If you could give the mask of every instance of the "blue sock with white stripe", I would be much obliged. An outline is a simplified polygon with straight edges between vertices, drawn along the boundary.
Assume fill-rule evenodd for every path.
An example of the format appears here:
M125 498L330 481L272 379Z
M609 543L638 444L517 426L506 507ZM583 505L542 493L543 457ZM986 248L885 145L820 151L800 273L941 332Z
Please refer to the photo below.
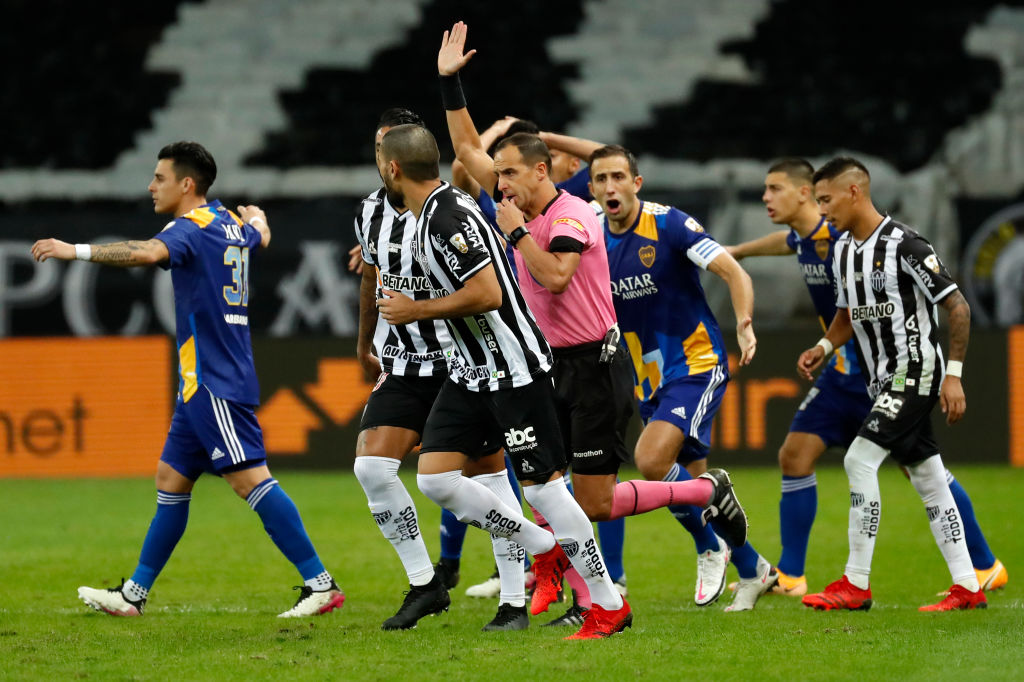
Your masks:
M246 498L247 503L260 517L268 534L279 549L296 567L304 580L313 580L325 573L325 569L315 550L302 522L299 512L293 501L281 488L275 478L269 478L256 485Z
M810 534L816 514L817 498L816 473L801 477L782 476L782 492L779 505L780 530L782 550L777 568L788 576L799 577L804 575L807 549Z
M973 567L977 570L985 570L991 568L995 563L996 559L989 547L982 531L977 521L972 503L967 493L947 469L946 474L949 487L958 508L964 528L965 539Z
M717 551L721 548L716 535L710 525L704 526L701 521L701 509L692 505L674 505L667 508L681 525L690 533L695 542L697 553L701 554L709 550ZM668 482L693 480L691 476L685 467L675 462L663 480Z
M190 493L170 493L157 490L157 509L144 540L138 564L129 582L135 583L131 586L133 599L146 598L149 590L164 567L185 530L189 513Z

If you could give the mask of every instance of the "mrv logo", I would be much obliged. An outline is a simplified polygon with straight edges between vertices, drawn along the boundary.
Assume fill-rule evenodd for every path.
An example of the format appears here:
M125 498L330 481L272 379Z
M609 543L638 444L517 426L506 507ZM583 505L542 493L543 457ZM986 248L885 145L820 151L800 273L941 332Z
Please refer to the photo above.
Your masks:
M895 311L895 304L891 302L885 302L870 305L858 306L851 309L851 320L856 321L891 317Z

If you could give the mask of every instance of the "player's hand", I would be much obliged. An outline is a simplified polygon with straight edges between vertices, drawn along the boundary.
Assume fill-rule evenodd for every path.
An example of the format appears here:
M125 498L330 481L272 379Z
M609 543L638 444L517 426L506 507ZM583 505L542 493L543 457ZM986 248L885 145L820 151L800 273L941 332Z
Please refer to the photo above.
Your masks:
M444 33L438 55L438 71L440 75L445 76L453 75L463 68L477 51L472 49L467 53L463 54L468 27L464 22L460 21L453 25L452 29Z
M353 272L358 275L361 275L363 271L364 262L362 258L362 250L360 245L358 243L348 251L348 263L347 265L348 271Z
M520 120L516 117L512 116L505 116L504 118L497 120L491 124L489 131L493 134L495 139L502 137L507 133L512 124Z
M261 219L264 226L268 225L266 215L262 209L255 205L238 205L237 210L239 215L244 222L253 225L254 227L258 225L252 221L257 219L257 224Z
M808 381L813 381L814 377L813 372L819 368L825 359L824 349L820 346L817 345L804 351L798 358L797 367L798 374Z
M946 421L948 425L956 424L963 416L966 410L966 399L961 380L961 378L948 375L944 379L940 391L940 402L942 411L946 416Z
M525 225L525 217L523 213L515 203L508 199L503 199L500 203L496 205L496 221L499 228L506 236L519 227Z
M31 248L31 254L36 261L43 262L51 258L62 260L75 260L76 256L76 250L73 244L51 238L36 241Z
M381 317L391 325L401 325L413 322L418 319L416 313L417 305L415 301L402 293L383 288L383 296L376 301Z
M724 248L728 254L738 261L742 259L744 256L740 255L738 247L733 245L724 245Z
M750 364L756 352L756 346L757 342L754 333L752 325L752 318L747 317L737 325L737 338L741 352L741 356L739 362L739 366L746 366Z

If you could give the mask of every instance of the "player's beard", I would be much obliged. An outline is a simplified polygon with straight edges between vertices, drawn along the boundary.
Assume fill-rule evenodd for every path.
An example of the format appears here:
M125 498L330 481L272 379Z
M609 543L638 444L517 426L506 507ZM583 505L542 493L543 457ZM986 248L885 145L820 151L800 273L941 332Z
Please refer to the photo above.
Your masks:
M385 187L387 199L392 206L400 209L405 208L405 202L404 195L388 178L381 174L381 178Z

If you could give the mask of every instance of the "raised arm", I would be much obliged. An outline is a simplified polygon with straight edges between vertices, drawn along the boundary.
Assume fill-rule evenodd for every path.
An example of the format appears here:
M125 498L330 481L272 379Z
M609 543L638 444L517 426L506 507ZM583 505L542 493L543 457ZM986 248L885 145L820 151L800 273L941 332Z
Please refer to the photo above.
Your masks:
M245 223L252 225L261 234L261 247L264 248L268 247L271 239L271 232L264 211L255 205L241 205L237 207L239 215Z
M497 181L493 166L493 161L487 153L468 111L457 72L475 55L476 49L464 53L467 28L465 23L457 22L450 31L445 31L438 55L438 69L449 131L456 157L465 167L470 176L485 188L493 188Z
M966 401L960 375L969 340L971 315L969 305L959 290L955 290L939 303L948 312L949 332L949 358L946 375L940 390L941 409L947 416L947 424L953 424L961 419L966 409Z
M156 238L144 241L132 240L99 245L85 244L73 244L50 238L37 241L31 248L32 255L37 261L42 262L50 258L62 260L84 260L119 267L151 266L169 259L169 252L165 244Z
M756 338L753 331L752 320L754 297L751 278L735 259L727 253L722 253L708 265L708 270L720 277L725 281L729 289L737 324L737 338L741 352L740 366L748 365L755 355L756 349Z
M752 256L775 256L790 255L795 253L786 242L789 230L779 230L762 237L731 246L725 246L726 250L737 260Z
M550 148L570 154L588 162L593 152L606 145L602 143L589 140L551 132L541 132L539 135L542 141Z

